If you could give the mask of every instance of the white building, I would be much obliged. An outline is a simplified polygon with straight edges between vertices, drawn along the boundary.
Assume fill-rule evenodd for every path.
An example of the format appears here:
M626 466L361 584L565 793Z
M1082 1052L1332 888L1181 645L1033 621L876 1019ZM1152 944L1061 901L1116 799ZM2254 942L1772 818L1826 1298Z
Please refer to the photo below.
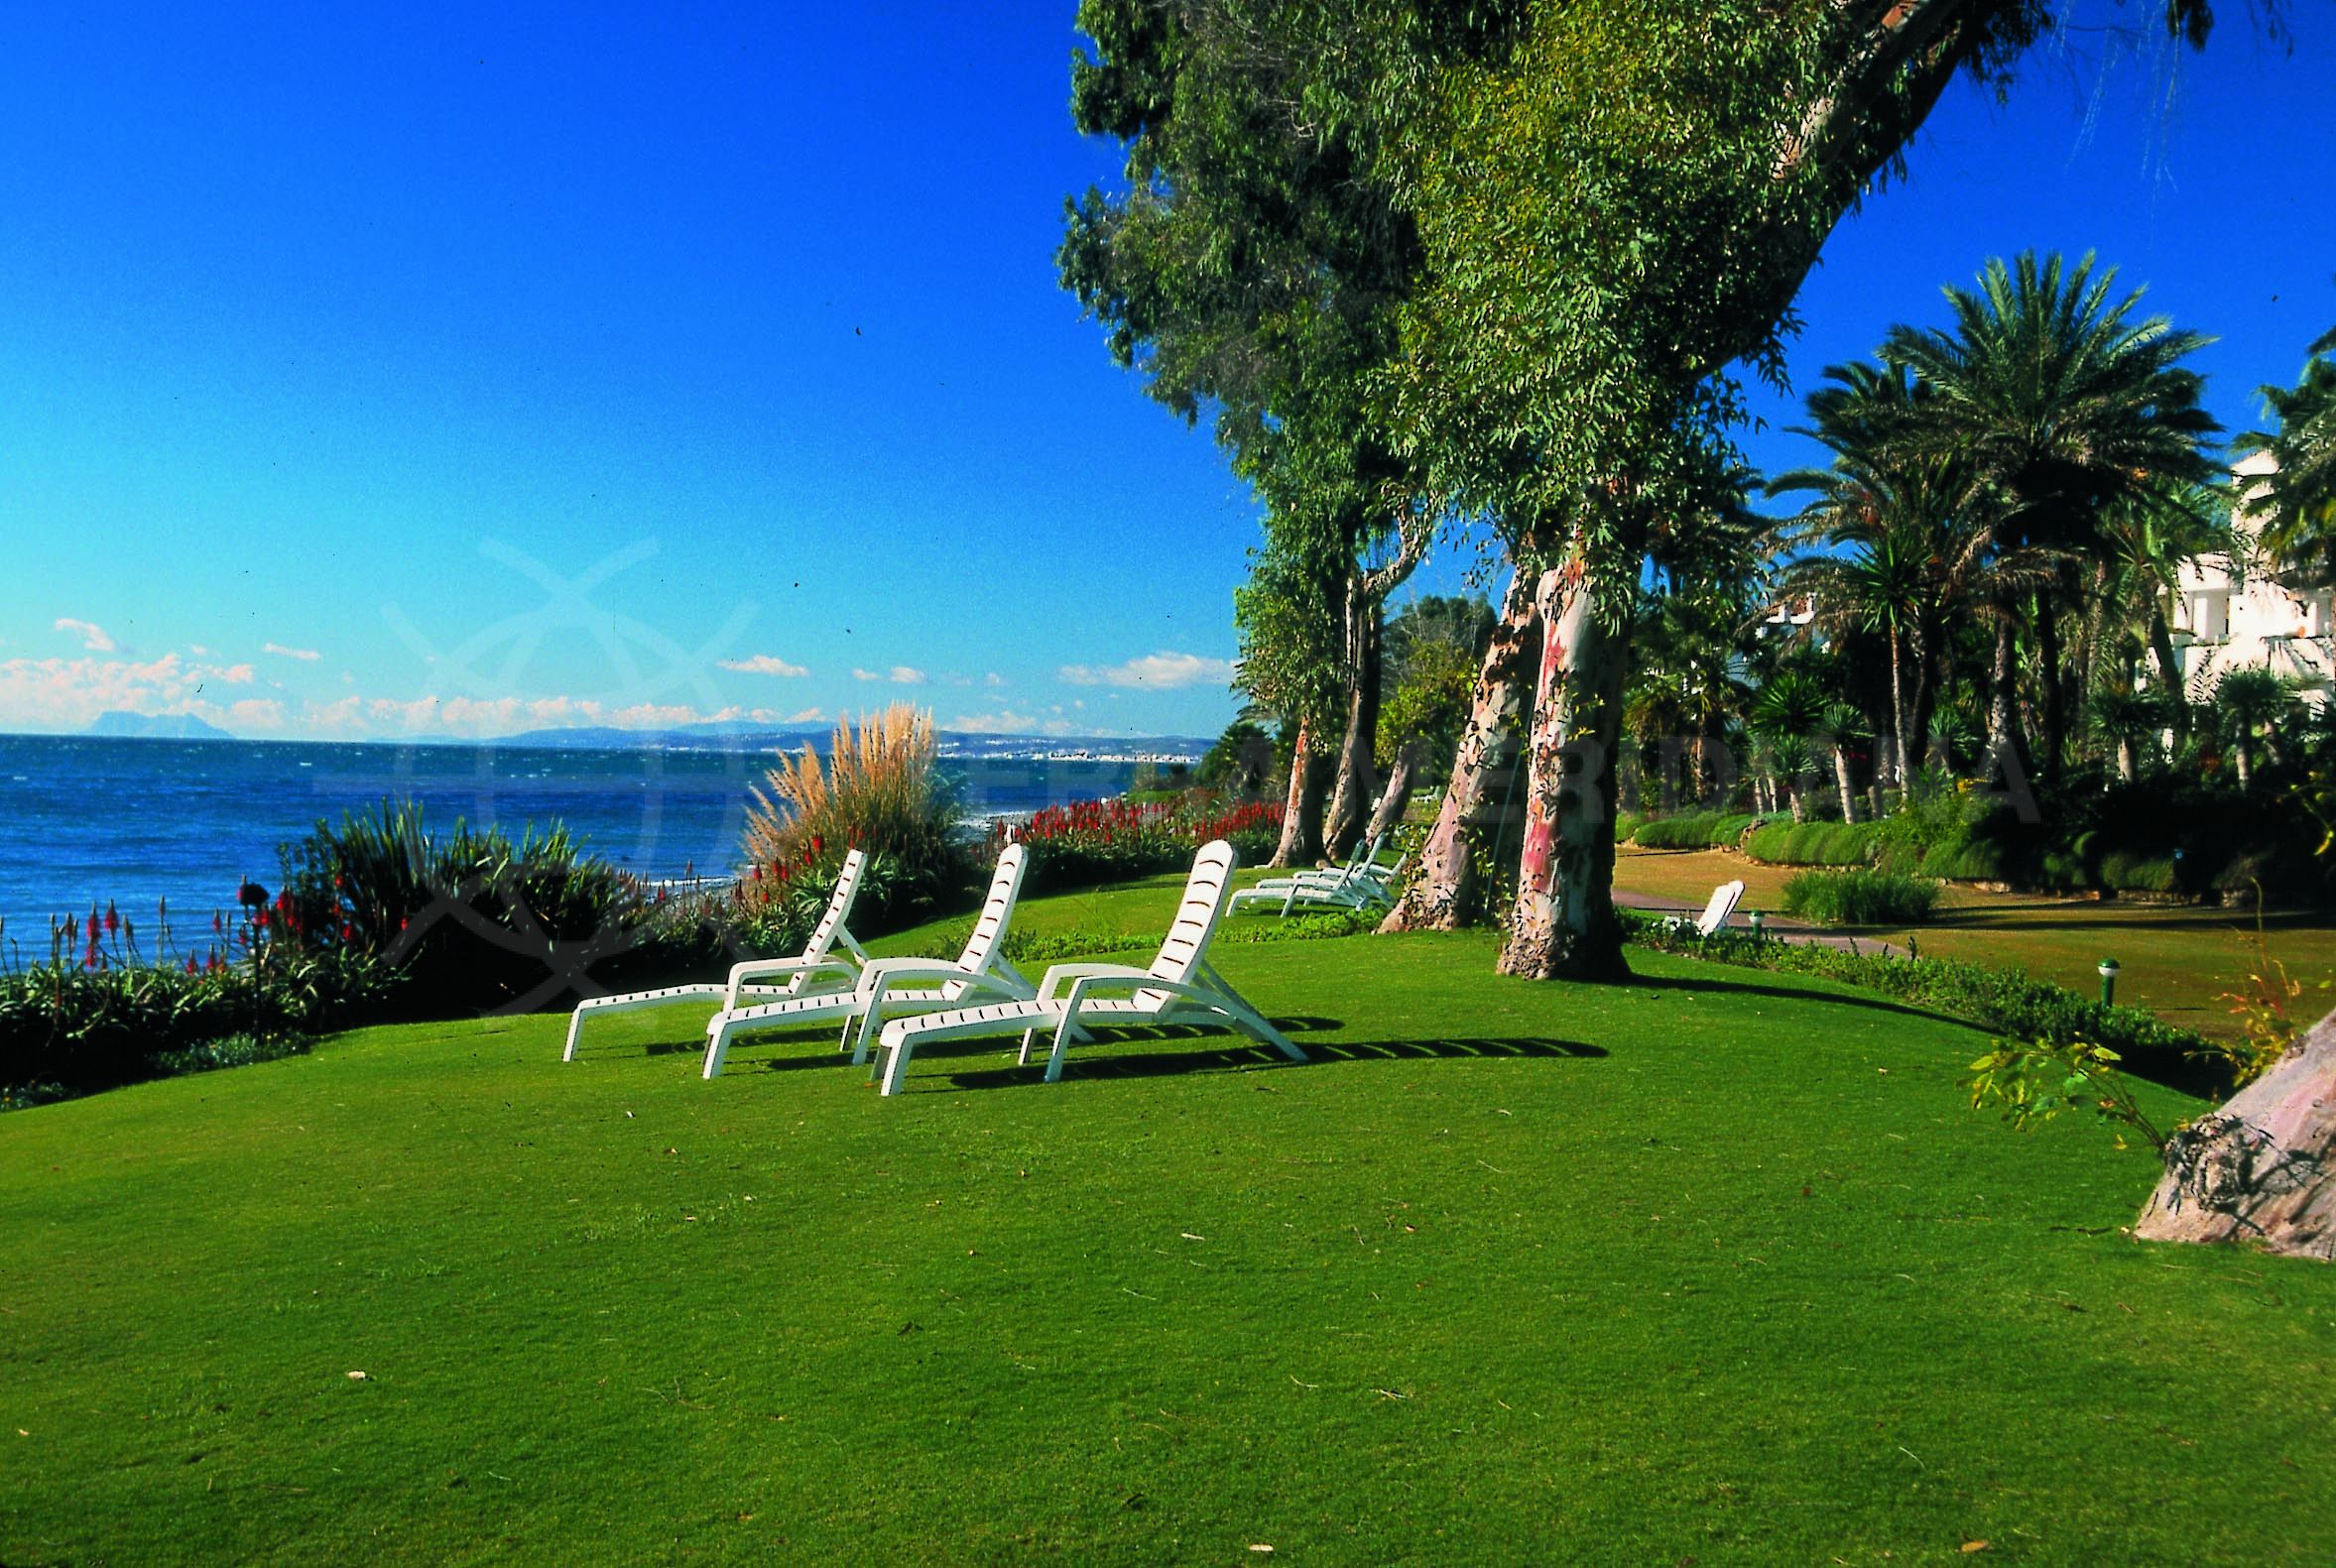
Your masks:
M2265 566L2246 572L2247 562L2202 556L2183 564L2178 574L2171 634L2191 695L2198 696L2226 669L2264 665L2302 682L2304 700L2316 704L2327 699L2336 685L2336 645L2332 645L2331 590L2296 590L2280 585ZM2258 451L2233 467L2242 484L2275 470L2274 459ZM2238 528L2251 543L2259 527L2242 518Z

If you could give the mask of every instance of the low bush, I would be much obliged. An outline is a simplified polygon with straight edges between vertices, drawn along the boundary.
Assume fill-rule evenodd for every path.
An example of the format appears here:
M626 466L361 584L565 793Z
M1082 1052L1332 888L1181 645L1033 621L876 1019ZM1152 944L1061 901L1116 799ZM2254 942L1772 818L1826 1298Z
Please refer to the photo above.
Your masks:
M1860 868L1836 871L1814 870L1791 877L1783 889L1783 908L1789 914L1830 924L1863 925L1897 925L1920 923L1930 919L1940 891L1936 882Z
M1836 867L1869 865L1883 841L1884 825L1872 823L1851 824L1838 821L1814 821L1801 823L1772 822L1759 827L1744 842L1745 853L1753 860L1774 865Z
M476 829L459 820L444 836L430 834L414 804L386 802L371 814L350 814L283 850L285 885L274 901L245 905L240 939L257 938L311 953L376 955L405 981L385 1007L387 1017L444 1017L550 1003L572 993L577 982L620 990L719 968L750 953L738 947L739 912L726 895L676 897L592 855L564 827L527 828L516 841L501 829Z
M1650 818L1644 813L1625 810L1618 812L1615 821L1615 839L1618 844L1631 843L1638 831Z
M1653 849L1698 849L1735 847L1748 829L1764 819L1752 813L1710 812L1691 812L1645 821L1637 830L1632 841L1641 847Z
M2182 892L2179 862L2170 854L2148 854L2127 850L2113 850L2102 855L2099 862L2098 883L2102 888L2119 892L2170 895Z
M0 1085L9 1090L0 1100L23 1103L302 1051L314 1036L376 1014L396 982L391 969L374 955L352 952L308 952L263 935L233 961L216 957L187 966L127 962L116 952L92 966L84 960L44 963L0 977Z

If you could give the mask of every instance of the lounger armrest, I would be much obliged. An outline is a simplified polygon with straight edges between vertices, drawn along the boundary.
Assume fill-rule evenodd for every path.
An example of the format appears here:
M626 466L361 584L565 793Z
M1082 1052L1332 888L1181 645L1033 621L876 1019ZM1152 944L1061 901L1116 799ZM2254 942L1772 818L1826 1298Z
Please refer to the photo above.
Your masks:
M921 958L885 958L873 960L861 967L861 990L867 991L880 982L888 986L905 981L927 980L964 980L972 978L974 973L952 961Z
M1052 1000L1060 994L1060 983L1105 980L1148 981L1153 978L1148 969L1130 965L1106 963L1077 963L1049 966L1039 989L1039 1000Z
M732 967L725 993L725 1009L735 1008L745 982L754 979L769 979L784 976L805 976L825 971L852 973L857 967L851 960L833 957L814 959L797 958L746 961Z

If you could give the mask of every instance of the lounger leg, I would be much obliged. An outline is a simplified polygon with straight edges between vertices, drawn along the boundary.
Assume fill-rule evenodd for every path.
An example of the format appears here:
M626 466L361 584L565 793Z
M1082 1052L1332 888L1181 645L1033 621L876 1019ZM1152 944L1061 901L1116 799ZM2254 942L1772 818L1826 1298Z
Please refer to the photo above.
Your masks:
M881 1093L888 1097L898 1093L913 1050L911 1037L904 1037L900 1042L891 1046L885 1063Z
M571 1013L571 1020L562 1056L562 1061L571 1061L578 1045L584 1009L580 1006Z
M725 1062L727 1049L731 1038L731 1030L718 1022L709 1031L709 1038L704 1056L701 1077L705 1080L711 1080L719 1075Z

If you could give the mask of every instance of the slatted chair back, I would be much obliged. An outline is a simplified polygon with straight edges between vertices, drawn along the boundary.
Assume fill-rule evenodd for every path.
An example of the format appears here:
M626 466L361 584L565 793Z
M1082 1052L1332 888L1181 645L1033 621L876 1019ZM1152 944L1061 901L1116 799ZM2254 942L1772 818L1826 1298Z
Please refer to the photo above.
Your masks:
M1205 961L1206 952L1229 898L1236 854L1229 842L1221 839L1206 844L1197 854L1172 924L1148 973L1161 979L1190 984ZM1139 992L1139 998L1156 1004L1166 1000L1165 993Z
M998 956L1008 928L1027 863L1027 848L1018 843L1009 845L1001 855L983 906L957 964L975 974L987 970Z
M856 898L866 860L864 850L852 849L846 855L828 905L801 955L807 959L821 959L827 957L844 926Z

